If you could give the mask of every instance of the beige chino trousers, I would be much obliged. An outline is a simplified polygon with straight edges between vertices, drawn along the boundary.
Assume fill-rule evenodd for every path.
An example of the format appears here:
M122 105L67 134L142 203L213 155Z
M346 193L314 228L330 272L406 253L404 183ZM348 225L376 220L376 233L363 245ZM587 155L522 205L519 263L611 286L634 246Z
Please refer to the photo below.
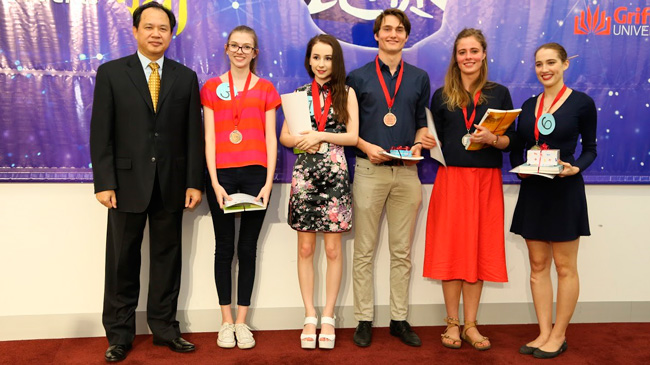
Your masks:
M392 320L406 320L408 312L409 288L411 267L410 254L411 243L419 206L422 198L421 186L416 166L394 166L374 165L369 160L357 157L353 185L354 223L355 233L353 267L353 282L355 317L358 321L372 321L374 316L374 255L377 242L380 220L385 207L388 226L390 261L390 304Z

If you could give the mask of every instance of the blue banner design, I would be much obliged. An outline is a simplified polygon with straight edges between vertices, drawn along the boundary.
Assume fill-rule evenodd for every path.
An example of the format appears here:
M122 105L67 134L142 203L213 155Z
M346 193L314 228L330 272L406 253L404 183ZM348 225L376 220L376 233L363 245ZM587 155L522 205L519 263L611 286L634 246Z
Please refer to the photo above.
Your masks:
M647 50L650 36L650 1L542 1L348 0L231 0L221 1L163 0L177 15L179 24L167 56L185 64L196 71L201 82L225 72L228 66L223 50L228 32L237 25L246 24L257 30L260 43L258 75L273 82L280 93L287 93L310 80L303 66L305 47L311 37L324 31L342 40L347 70L352 70L372 60L377 52L372 30L373 20L380 8L398 7L406 12L414 25L403 58L429 73L433 91L442 85L455 36L464 26L483 29L488 41L489 79L508 86L516 107L542 90L534 72L533 52L540 44L553 41L563 44L573 58L564 78L568 86L590 94L598 108L598 158L583 175L588 183L650 184L650 141L647 137L650 119L650 54ZM135 53L131 13L143 0L1 0L0 5L0 91L0 181L92 181L88 141L95 71L101 63ZM276 182L289 182L295 157L289 149L279 148ZM433 183L438 163L428 158L418 164L423 183ZM514 176L504 171L504 182L516 182ZM278 112L278 132L283 120L282 112Z

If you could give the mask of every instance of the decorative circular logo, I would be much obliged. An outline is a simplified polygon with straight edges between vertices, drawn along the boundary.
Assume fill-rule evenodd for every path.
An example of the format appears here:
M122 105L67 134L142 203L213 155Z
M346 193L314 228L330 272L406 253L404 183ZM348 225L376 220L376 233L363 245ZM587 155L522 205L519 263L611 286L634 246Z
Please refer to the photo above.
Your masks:
M361 0L304 0L307 5L312 19L321 30L345 42L366 47L377 47L377 42L374 38L373 28L375 19L385 9L399 5L398 8L406 13L411 24L411 29L406 47L412 46L440 29L446 1L403 1L399 2L392 0L377 0L373 1Z
M545 113L538 119L537 124L539 132L544 135L548 135L552 133L554 131L556 124L553 114Z
M216 95L222 100L231 100L230 92L229 87L229 83L224 82L219 85L216 90ZM236 97L238 93L236 87L233 87L234 92Z

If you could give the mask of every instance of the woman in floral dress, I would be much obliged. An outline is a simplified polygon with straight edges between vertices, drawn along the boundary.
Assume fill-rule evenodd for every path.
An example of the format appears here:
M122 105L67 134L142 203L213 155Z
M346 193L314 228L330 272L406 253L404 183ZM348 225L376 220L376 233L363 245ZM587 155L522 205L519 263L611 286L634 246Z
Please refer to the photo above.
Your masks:
M301 348L315 349L317 341L321 348L333 349L335 341L334 328L335 322L334 309L340 285L342 270L341 234L351 229L352 201L348 168L343 149L344 145L356 145L358 137L358 107L354 90L345 86L345 69L341 47L334 37L327 35L318 35L309 41L305 57L305 68L314 81L301 87L295 91L305 91L312 100L311 117L312 130L304 131L298 136L291 135L285 121L279 141L285 146L305 151L299 154L294 166L289 207L288 224L298 232L298 273L301 292L305 308L305 319L301 342ZM327 262L326 285L326 301L321 320L321 333L316 342L317 315L313 300L314 284L314 270L313 257L315 249L317 232L323 232Z

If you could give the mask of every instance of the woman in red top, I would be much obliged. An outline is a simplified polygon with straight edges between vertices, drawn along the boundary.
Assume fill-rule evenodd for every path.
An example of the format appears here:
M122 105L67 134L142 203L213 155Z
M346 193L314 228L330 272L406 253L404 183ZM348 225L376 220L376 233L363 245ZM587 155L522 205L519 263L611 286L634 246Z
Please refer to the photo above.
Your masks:
M208 80L201 90L201 97L204 108L206 159L210 182L207 186L207 196L212 216L216 242L215 257L215 277L222 317L222 323L217 342L220 347L231 348L236 344L240 348L251 348L256 345L249 327L245 324L255 276L257 242L262 226L266 210L260 210L242 213L237 251L239 264L237 314L234 320L231 309L231 279L235 234L235 214L224 214L223 208L226 201L232 200L229 194L242 193L254 196L266 206L270 197L277 156L276 123L276 109L280 104L279 95L271 83L255 75L255 62L259 53L257 37L253 29L246 26L238 26L232 30L224 49L230 61L230 70L225 74Z

